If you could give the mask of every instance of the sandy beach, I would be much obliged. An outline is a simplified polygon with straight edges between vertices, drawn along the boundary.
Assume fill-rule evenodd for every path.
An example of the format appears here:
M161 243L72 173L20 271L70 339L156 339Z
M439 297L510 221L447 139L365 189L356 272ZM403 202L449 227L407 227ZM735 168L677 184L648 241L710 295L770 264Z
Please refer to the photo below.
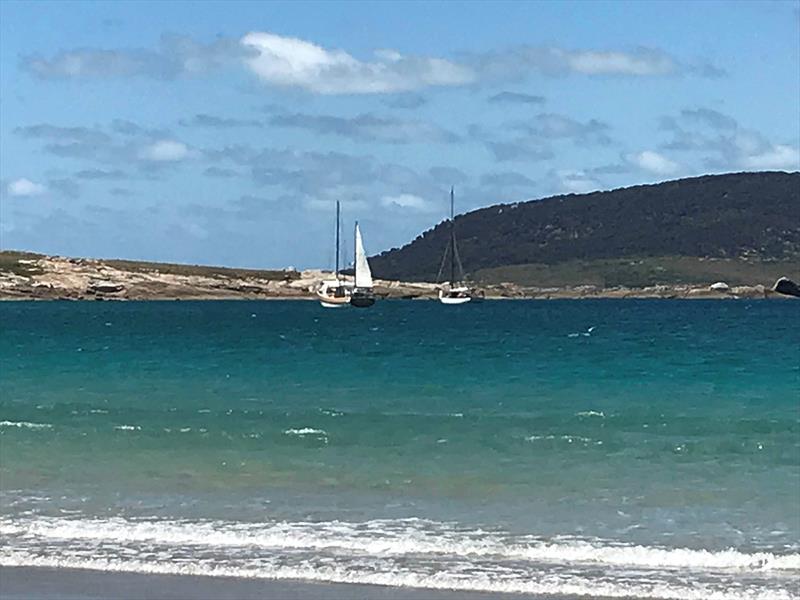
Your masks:
M277 599L284 600L313 600L317 599L356 600L369 599L390 600L485 600L520 599L530 597L525 595L400 588L367 585L238 579L233 578L103 572L87 570L18 567L0 567L0 597L4 600L28 600L32 598L54 600L132 599L196 600L210 598L221 600Z

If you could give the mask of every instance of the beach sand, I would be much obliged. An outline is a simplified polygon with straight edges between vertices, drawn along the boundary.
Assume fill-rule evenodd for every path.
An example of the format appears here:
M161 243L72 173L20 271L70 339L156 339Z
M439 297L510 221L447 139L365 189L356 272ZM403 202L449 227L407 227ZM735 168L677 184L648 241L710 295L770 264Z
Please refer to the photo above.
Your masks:
M201 600L205 599L226 600L310 600L323 599L346 600L490 600L517 600L531 597L525 595L401 588L369 585L245 579L232 578L111 572L71 569L59 569L28 567L0 567L0 599L5 600L97 600L101 599L162 600Z

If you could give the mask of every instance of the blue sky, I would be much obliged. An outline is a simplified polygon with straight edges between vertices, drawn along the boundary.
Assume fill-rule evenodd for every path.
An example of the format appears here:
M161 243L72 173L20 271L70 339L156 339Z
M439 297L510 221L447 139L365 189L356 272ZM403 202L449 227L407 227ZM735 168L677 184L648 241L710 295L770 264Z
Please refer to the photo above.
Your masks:
M264 3L256 2L16 2L0 1L0 247L79 256L116 257L254 267L331 267L334 200L341 200L347 231L354 218L361 222L368 251L375 253L405 243L446 216L448 189L455 185L459 212L499 203L653 182L707 173L800 169L800 2L379 2Z

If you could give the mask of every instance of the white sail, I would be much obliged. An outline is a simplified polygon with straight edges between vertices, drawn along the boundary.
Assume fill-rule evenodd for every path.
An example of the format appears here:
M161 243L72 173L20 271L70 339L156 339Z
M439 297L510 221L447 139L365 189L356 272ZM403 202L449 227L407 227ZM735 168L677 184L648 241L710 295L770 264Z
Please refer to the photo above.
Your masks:
M363 245L360 229L356 222L355 229L355 286L359 288L372 288L373 284L372 277L366 254Z

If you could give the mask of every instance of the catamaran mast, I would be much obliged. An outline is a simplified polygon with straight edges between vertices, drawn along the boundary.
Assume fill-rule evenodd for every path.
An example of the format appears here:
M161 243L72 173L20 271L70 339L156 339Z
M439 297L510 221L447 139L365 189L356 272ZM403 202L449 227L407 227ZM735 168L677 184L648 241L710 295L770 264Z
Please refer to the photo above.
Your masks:
M455 259L456 247L454 221L454 191L452 186L451 189L450 198L451 202L450 223L451 237L450 244L451 248L450 282L451 286L455 286Z
M340 216L340 203L337 199L336 206L336 240L335 273L336 280L339 281L339 257L340 235L340 228L339 224Z

